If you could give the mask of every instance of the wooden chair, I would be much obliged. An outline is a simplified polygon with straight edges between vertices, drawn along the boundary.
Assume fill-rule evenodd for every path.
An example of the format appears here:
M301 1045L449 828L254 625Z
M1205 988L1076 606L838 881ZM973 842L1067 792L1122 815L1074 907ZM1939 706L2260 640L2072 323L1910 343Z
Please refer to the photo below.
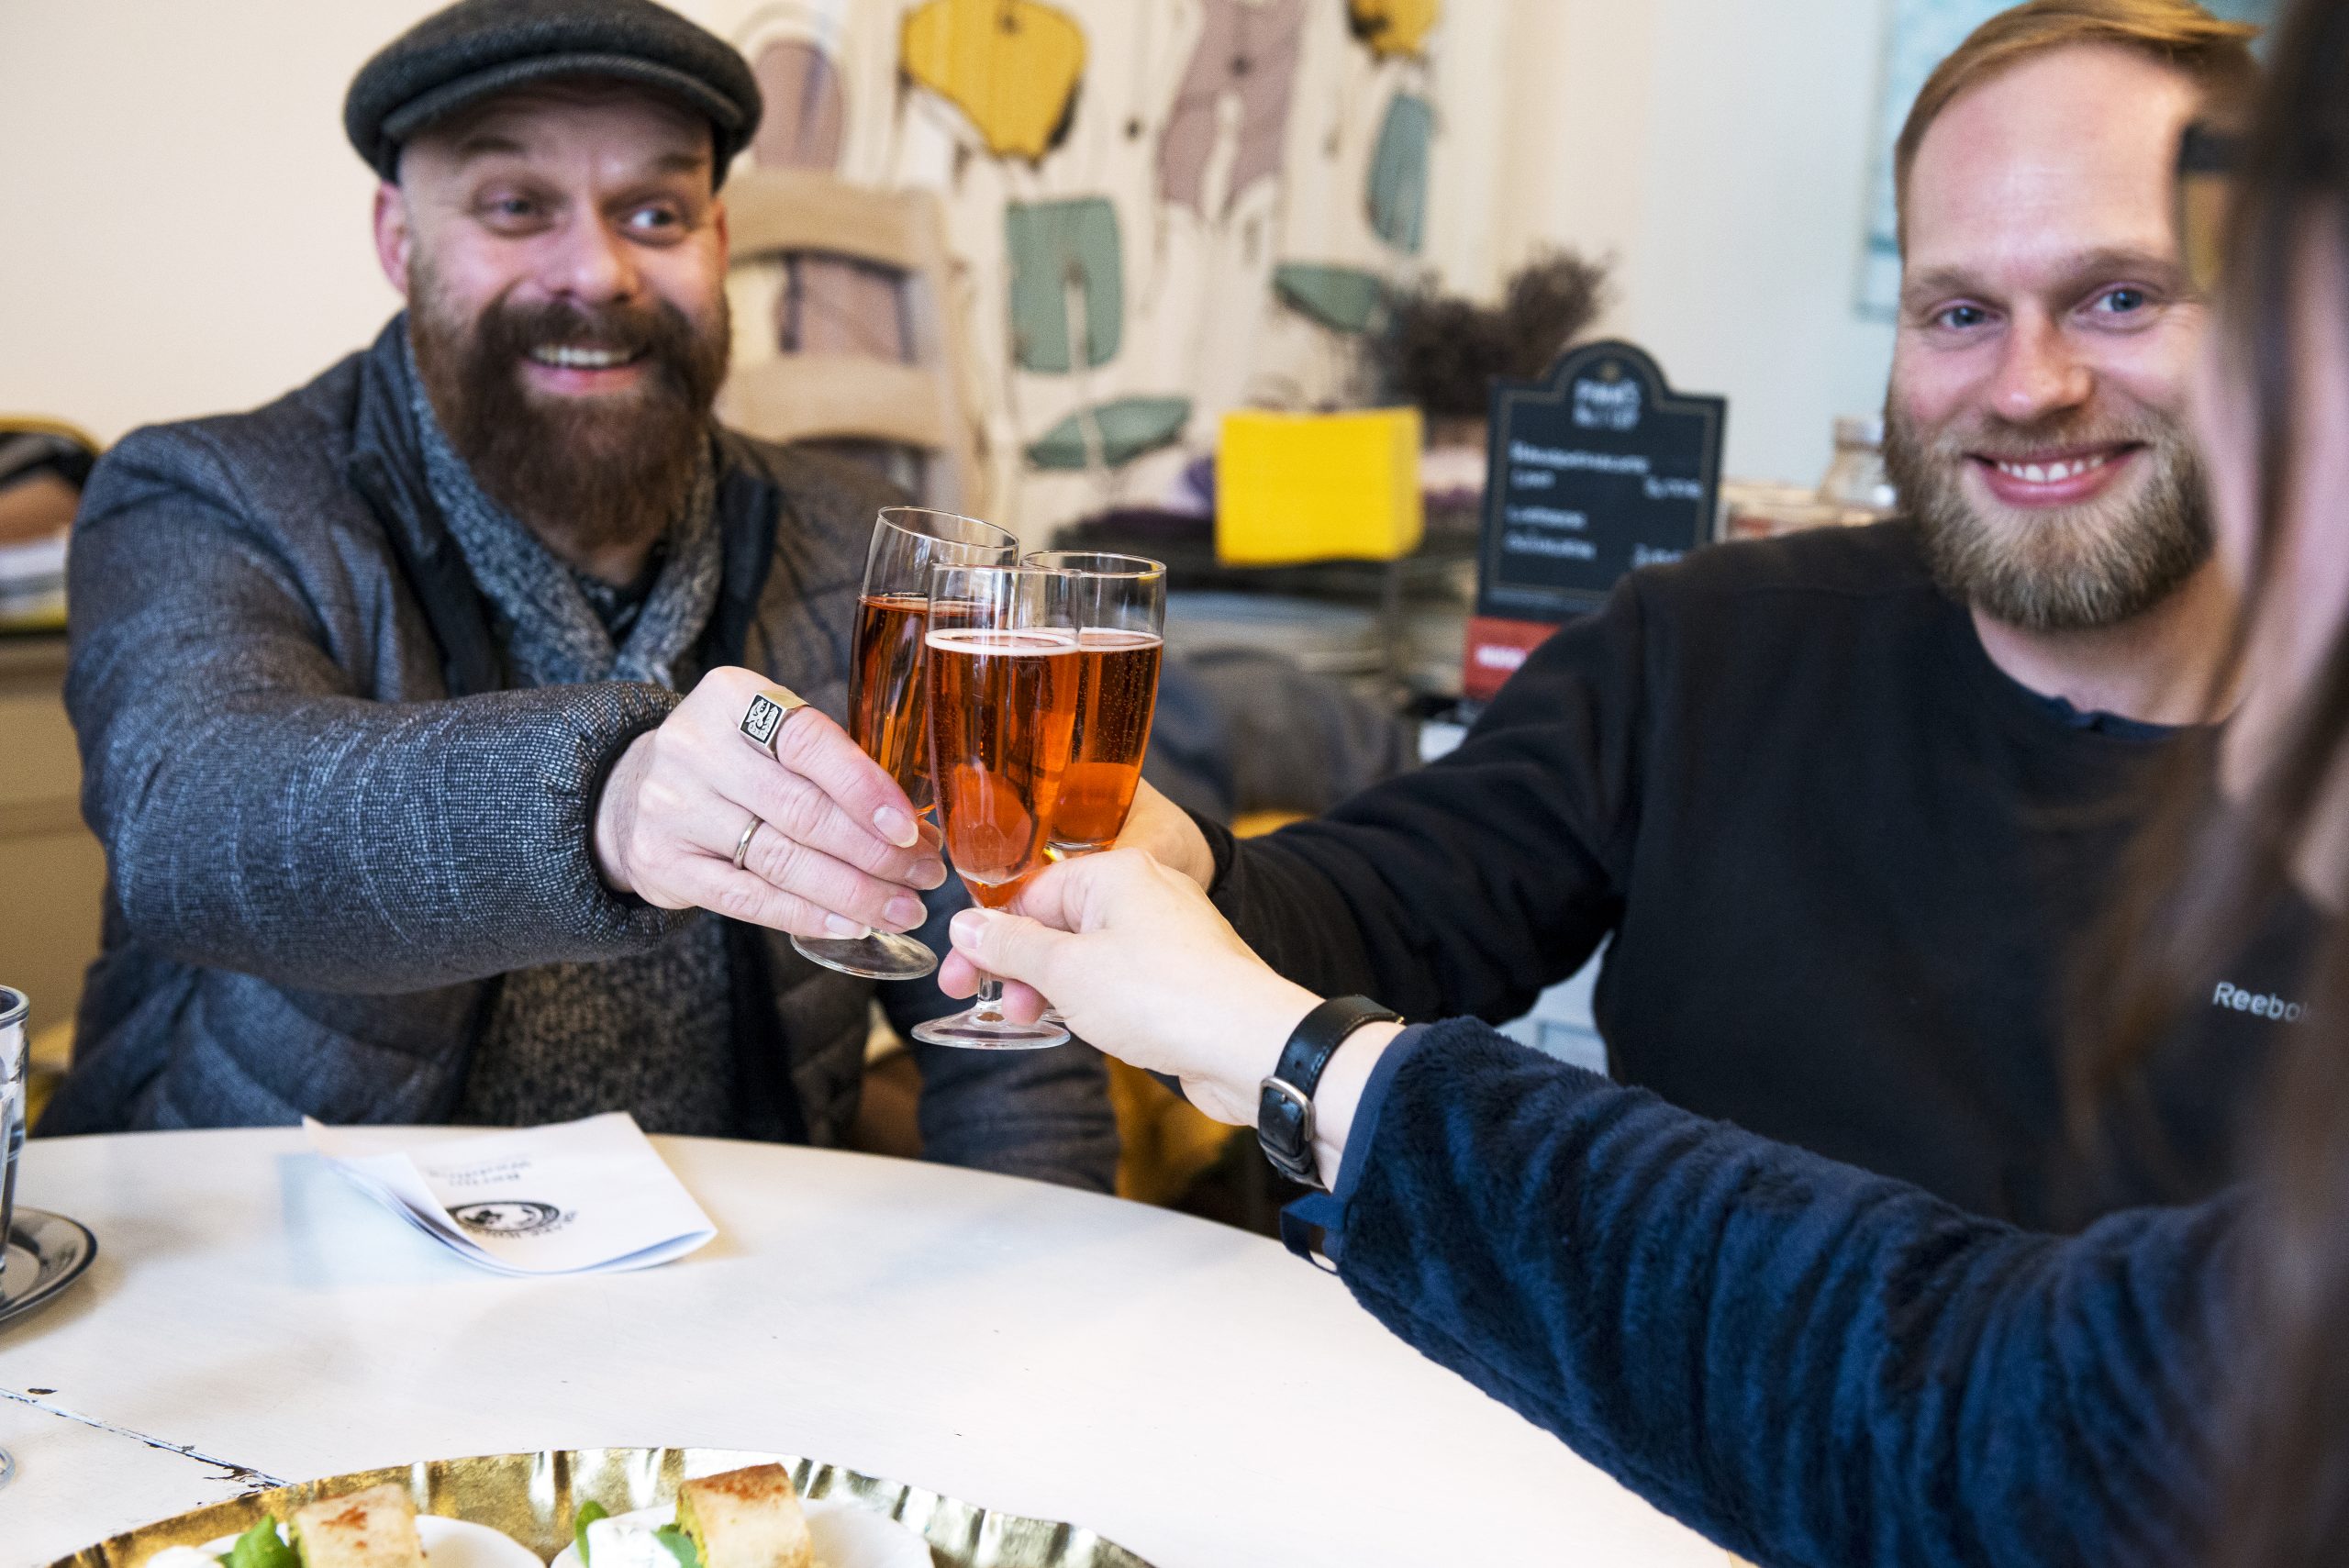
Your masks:
M931 192L872 190L802 170L744 169L730 177L725 189L733 264L738 271L799 256L842 258L898 275L898 315L908 351L903 361L840 352L782 352L758 357L740 354L717 405L721 419L753 435L776 441L847 439L885 442L920 450L928 456L927 502L965 514L984 511L985 501L978 425L964 398L969 352L957 306L941 205Z

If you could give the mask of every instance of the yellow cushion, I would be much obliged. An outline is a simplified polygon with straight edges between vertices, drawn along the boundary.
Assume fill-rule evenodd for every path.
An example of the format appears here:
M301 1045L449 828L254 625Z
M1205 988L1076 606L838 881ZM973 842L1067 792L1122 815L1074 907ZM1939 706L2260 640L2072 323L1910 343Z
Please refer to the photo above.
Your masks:
M1328 560L1394 560L1411 552L1421 541L1424 522L1419 475L1421 426L1417 408L1307 415L1243 410L1225 415L1217 462L1216 539L1219 559L1228 563L1270 565Z

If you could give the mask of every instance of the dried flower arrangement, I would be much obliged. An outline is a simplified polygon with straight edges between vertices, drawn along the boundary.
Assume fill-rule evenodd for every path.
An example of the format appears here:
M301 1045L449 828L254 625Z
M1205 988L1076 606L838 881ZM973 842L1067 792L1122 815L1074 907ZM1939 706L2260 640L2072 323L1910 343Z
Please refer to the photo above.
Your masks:
M1500 304L1489 307L1441 292L1431 284L1391 298L1383 328L1362 339L1366 369L1379 402L1418 405L1434 429L1486 417L1490 383L1497 377L1526 379L1538 375L1596 318L1605 301L1608 267L1570 250L1544 250L1509 278Z

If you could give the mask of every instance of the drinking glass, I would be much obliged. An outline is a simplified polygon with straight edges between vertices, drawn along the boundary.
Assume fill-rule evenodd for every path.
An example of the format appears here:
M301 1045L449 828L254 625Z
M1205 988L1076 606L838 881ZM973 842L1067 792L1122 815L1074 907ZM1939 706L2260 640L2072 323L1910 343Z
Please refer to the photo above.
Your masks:
M927 645L930 753L947 855L976 902L988 908L1003 907L1047 861L1047 831L1074 737L1080 677L1079 639L1061 574L1019 566L938 567L931 573ZM918 1025L912 1036L925 1043L986 1049L1034 1049L1064 1043L1069 1032L1056 1024L1018 1025L1001 1010L1001 982L983 974L973 1006L963 1013Z
M924 642L930 572L936 565L1011 565L1018 556L1017 538L1000 528L972 518L915 507L881 508L871 539L852 640L850 724L852 738L903 787L918 814L930 814L933 786L928 761ZM939 958L928 946L908 935L871 931L859 938L793 938L792 945L801 955L833 970L874 979L914 979L934 971Z
M1131 807L1148 743L1162 660L1165 587L1165 566L1148 558L1108 552L1047 551L1025 555L1022 563L1060 573L1079 636L1081 679L1072 750L1048 830L1047 853L1056 861L1108 848L1116 842ZM1065 1024L1059 1009L1048 1007L1038 1021L1046 1025Z
M12 1231L17 1168L24 1139L28 1052L28 1000L23 992L0 985L0 1276L5 1276L7 1265L6 1241Z
M1056 551L1031 553L1022 562L1059 575L1058 590L1077 629L1080 679L1070 761L1063 773L1048 828L1048 851L1056 860L1102 850L1115 842L1131 808L1150 734L1162 658L1166 568L1148 558L1104 552Z
M28 1046L28 1000L22 992L0 985L0 1283L5 1283L9 1238L13 1233L14 1199L17 1164L24 1138ZM4 1485L14 1475L14 1461L6 1449L0 1448L0 1485Z

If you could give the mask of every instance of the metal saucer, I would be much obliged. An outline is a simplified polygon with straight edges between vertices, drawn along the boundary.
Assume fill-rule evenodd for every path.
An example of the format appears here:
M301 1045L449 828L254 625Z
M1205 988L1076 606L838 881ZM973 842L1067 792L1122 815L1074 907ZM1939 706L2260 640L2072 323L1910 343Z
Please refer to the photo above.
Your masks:
M84 1225L62 1216L20 1206L15 1211L6 1241L6 1268L0 1272L0 1324L33 1311L61 1293L87 1270L98 1251L95 1237Z
M803 1498L847 1501L896 1520L929 1542L933 1568L1152 1568L1148 1562L1081 1526L997 1511L811 1458L730 1450L619 1448L551 1451L427 1461L291 1485L245 1473L256 1490L112 1537L50 1563L48 1568L140 1568L166 1546L194 1546L248 1530L266 1516L284 1520L299 1507L376 1485L393 1483L410 1495L420 1512L461 1518L502 1532L544 1560L573 1542L577 1507L592 1499L615 1515L675 1500L682 1481L756 1463L779 1462L790 1468L795 1488Z

